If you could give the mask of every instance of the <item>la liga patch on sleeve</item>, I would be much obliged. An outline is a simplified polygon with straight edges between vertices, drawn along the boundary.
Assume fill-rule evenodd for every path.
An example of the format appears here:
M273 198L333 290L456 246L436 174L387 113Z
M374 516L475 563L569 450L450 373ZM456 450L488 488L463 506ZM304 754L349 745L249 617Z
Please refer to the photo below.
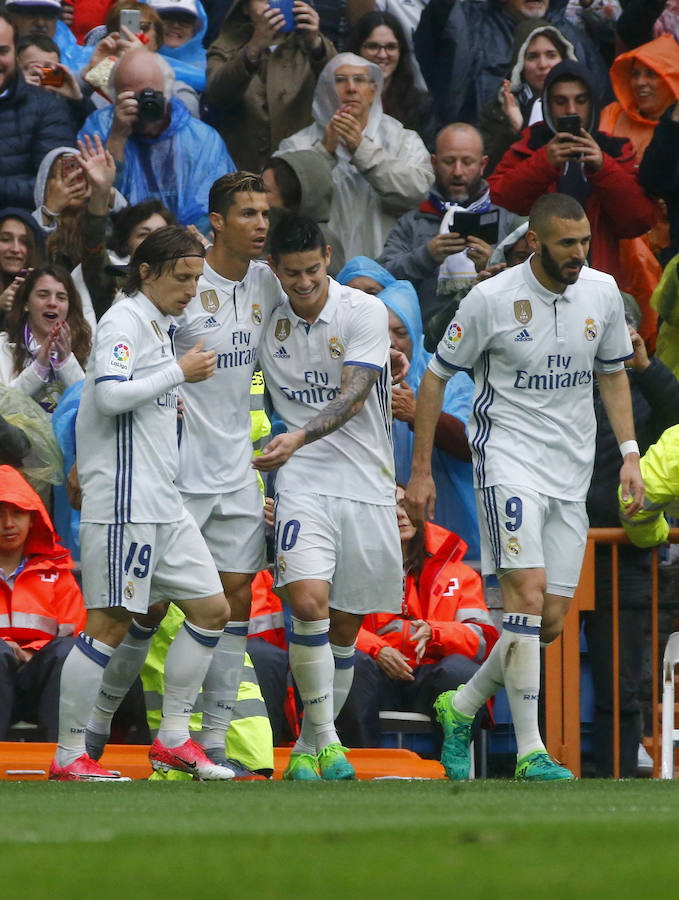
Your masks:
M119 375L128 376L131 369L131 350L128 342L124 341L119 341L113 346L108 364L108 371Z
M462 327L454 320L449 326L445 338L445 342L451 352L454 352L457 348L459 342L463 335Z

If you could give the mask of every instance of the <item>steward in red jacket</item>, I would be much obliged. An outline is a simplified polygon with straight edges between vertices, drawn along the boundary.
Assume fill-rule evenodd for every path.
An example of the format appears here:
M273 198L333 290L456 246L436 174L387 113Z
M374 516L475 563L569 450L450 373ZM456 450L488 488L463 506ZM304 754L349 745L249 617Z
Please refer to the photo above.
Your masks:
M425 713L432 717L435 751L440 750L441 735L433 710L433 702L442 691L456 688L471 677L496 643L498 633L492 622L483 597L481 577L462 561L468 545L457 535L427 522L423 539L416 532L400 503L397 507L407 573L401 615L373 614L366 616L358 635L353 686L337 721L340 738L346 746L380 746L379 710L388 709Z
M544 194L558 191L575 197L585 208L592 230L590 265L615 277L621 290L629 290L620 257L619 240L645 234L654 224L656 215L654 206L637 181L637 165L632 144L625 138L612 137L598 129L599 111L589 72L583 65L571 60L566 60L553 67L546 78L543 99L544 122L537 123L522 132L521 139L510 147L488 180L492 202L520 215L528 215L535 201ZM576 128L575 117L579 115L581 128ZM568 115L572 122L558 121Z
M59 543L49 516L40 498L16 470L8 466L0 466L0 740L4 739L11 722L23 719L38 723L42 740L53 741L57 738L59 689L61 666L72 645L74 636L84 627L86 615L80 590L72 574L73 564L70 554Z

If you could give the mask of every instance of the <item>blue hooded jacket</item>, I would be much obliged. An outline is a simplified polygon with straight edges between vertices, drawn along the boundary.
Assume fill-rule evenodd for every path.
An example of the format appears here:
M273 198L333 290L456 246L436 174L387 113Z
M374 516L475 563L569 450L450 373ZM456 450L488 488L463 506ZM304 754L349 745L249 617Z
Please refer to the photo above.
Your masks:
M480 543L471 462L464 462L434 447L432 455L432 471L437 493L434 519L435 523L457 534L468 544L467 556L471 559L480 559ZM383 302L407 327L413 346L412 364L406 380L416 395L431 356L424 348L421 314L417 293L409 281L394 281L377 294ZM475 384L464 372L460 372L448 381L444 396L442 411L457 418L466 426L471 412ZM397 482L407 484L410 477L413 442L413 433L406 422L394 420L392 427Z
M360 277L367 277L371 278L380 284L384 288L393 283L396 279L381 265L370 258L365 256L355 256L347 262L337 275L336 280L341 284L346 285L355 278Z
M62 20L58 20L54 37L55 44L59 47L61 62L71 70L74 75L84 66L88 63L95 46L83 46L79 45L74 34Z
M200 0L196 0L196 7L199 17L199 27L194 35L187 43L180 47L173 48L162 45L159 52L173 67L177 81L182 81L201 94L205 90L206 78L206 51L203 45L203 40L208 25L206 12Z
M210 187L219 176L236 171L235 167L218 132L190 114L185 105L175 97L170 100L171 118L169 126L158 138L145 138L134 134L126 141L124 164L117 176L115 185L132 206L151 197L159 197L182 225L195 224L201 231L208 228L208 198ZM96 111L87 118L77 137L82 140L84 134L98 135L105 144L111 129L114 109L112 105Z

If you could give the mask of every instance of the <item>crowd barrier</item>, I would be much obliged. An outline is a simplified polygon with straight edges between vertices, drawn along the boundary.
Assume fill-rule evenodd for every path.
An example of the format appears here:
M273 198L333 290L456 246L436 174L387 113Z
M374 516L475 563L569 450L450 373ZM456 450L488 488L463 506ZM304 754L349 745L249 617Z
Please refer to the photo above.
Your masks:
M562 635L545 650L545 720L546 742L548 750L579 777L581 773L580 670L580 611L595 610L595 549L597 544L611 545L612 551L612 632L613 718L613 771L616 778L620 776L619 740L620 736L619 634L619 599L618 560L619 546L630 542L622 528L590 528L580 580L570 610L566 617ZM660 778L661 743L658 712L659 690L658 603L658 550L654 547L652 553L651 579L652 702L653 716L652 744L653 777ZM668 539L670 543L679 543L679 528L672 528Z

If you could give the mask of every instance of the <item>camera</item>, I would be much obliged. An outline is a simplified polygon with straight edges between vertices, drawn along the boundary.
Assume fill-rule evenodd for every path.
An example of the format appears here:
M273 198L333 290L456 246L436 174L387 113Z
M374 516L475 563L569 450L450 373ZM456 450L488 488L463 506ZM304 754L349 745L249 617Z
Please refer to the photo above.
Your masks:
M155 90L151 88L146 88L137 92L134 96L138 104L138 117L140 121L153 122L162 119L165 114L166 106L166 100L162 91Z
M64 77L64 73L60 66L41 67L37 67L39 75L40 83L45 86L59 87L63 85Z

